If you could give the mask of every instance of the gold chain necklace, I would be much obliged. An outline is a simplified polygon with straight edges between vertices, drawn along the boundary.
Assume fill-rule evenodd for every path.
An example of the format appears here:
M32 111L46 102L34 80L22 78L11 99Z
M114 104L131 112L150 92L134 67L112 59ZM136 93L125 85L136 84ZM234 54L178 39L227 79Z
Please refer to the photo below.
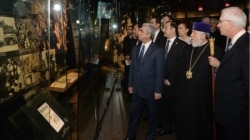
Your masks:
M189 66L189 68L186 72L186 77L187 79L191 79L192 77L192 71L191 71L196 64L200 57L203 53L208 45L208 43L203 49L193 64L191 65L193 55L194 47L193 48L191 54Z

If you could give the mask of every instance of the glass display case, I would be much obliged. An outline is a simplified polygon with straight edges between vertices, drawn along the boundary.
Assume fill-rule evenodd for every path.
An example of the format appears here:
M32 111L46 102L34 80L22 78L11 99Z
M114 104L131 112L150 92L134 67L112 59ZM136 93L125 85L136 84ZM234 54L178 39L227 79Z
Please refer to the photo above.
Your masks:
M13 0L9 1L0 1L0 76L0 89L1 135L1 139L25 139L29 138L34 139L62 139L67 138L71 130L72 114L68 101L76 92L76 87L72 91L73 86L77 86L79 76L83 76L83 72L79 72L76 59L78 59L75 50L72 34L71 23L69 19L69 2L66 0ZM44 126L44 129L35 129ZM53 135L46 135L46 133Z
M0 117L1 125L0 132L1 134L0 139L39 139L43 140L52 139L86 139L85 133L92 134L87 136L92 138L97 137L101 119L106 110L100 110L100 92L104 90L101 86L101 64L111 62L115 44L114 35L118 31L117 26L110 26L118 21L114 14L114 3L102 2L86 0L11 0L11 1L0 1L0 107Z
M47 86L65 74L68 69L72 69L73 65L69 65L66 63L71 63L67 60L67 56L75 55L67 53L75 47L73 45L69 47L68 34L68 20L66 7L67 5L67 0L50 0L46 1L42 0L17 0L15 1L3 2L3 5L13 6L7 11L2 11L0 17L0 43L1 45L0 50L1 66L0 68L2 89L1 87L0 101L3 102L12 96L20 92L22 93L34 88L38 88L39 90L47 90Z

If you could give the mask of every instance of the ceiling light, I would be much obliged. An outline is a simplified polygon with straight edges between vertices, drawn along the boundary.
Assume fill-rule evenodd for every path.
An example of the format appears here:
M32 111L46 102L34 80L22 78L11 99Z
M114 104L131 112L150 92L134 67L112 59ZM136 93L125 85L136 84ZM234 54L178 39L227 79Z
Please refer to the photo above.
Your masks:
M227 0L225 3L225 7L229 7L230 5L230 4Z
M203 11L203 7L202 4L199 4L198 9L198 11Z

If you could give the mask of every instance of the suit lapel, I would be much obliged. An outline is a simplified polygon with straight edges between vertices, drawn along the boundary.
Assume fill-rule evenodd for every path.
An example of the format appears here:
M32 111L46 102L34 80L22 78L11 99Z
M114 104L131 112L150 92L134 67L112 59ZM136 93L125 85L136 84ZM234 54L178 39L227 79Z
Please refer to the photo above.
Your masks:
M170 46L170 51L169 49L168 55L168 57L170 53L171 55L172 51L173 53L176 47L175 46L179 44L178 38L176 38L172 44L172 46Z
M240 44L238 43L240 43L242 39L244 39L247 35L247 33L246 33L242 35L233 45L230 51L226 52L225 53L221 61L221 66L223 64L231 58L235 53L235 51L238 51L236 50L240 48L237 48L241 46L239 46Z
M152 43L151 43L148 48L144 55L144 56L141 63L140 64L140 65L144 63L150 55L152 53L153 47Z
M160 30L156 38L155 42L158 42L160 38L162 35L162 34L161 30Z
M136 47L136 60L137 64L141 63L139 61L139 56L141 45L140 42Z

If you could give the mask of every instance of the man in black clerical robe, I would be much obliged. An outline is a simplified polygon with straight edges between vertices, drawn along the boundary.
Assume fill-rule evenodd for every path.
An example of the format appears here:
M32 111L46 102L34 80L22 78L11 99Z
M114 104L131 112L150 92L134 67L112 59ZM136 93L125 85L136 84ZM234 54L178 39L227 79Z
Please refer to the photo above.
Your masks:
M200 22L194 22L191 37L192 41L192 45L188 46L184 48L184 53L183 57L179 71L179 77L177 83L174 87L178 90L177 95L177 117L176 136L177 140L212 140L212 128L213 121L212 92L212 74L211 67L208 61L208 56L210 56L210 45L208 40L210 28L210 25ZM215 55L218 59L222 56L223 50L215 46Z

